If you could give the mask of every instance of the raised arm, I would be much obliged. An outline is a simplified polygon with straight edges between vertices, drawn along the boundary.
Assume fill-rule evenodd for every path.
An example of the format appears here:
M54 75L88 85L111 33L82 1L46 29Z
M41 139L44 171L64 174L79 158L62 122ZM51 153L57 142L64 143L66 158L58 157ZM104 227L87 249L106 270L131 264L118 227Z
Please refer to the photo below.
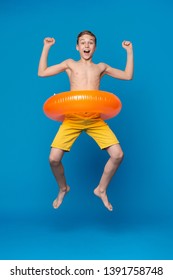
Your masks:
M128 41L123 41L122 43L122 47L126 50L127 54L127 57L126 66L124 71L114 68L110 67L109 65L105 65L105 70L103 74L106 74L115 78L120 79L127 80L131 80L133 77L133 70L134 66L133 55L133 50L132 43Z
M45 38L44 40L44 44L42 52L39 63L38 72L38 76L43 77L45 77L55 75L66 70L68 67L68 60L66 60L58 64L48 67L47 64L47 60L49 51L51 47L51 46L55 44L55 39L53 38Z

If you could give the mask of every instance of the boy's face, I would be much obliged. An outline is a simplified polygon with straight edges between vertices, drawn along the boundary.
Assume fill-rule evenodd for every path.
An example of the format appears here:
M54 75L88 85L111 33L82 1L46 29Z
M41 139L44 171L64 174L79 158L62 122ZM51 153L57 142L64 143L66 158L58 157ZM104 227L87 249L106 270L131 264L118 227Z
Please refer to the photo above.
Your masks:
M79 38L78 43L76 47L76 48L79 52L81 57L86 60L88 60L93 57L92 56L96 48L95 41L94 37L90 35L86 34L83 35Z

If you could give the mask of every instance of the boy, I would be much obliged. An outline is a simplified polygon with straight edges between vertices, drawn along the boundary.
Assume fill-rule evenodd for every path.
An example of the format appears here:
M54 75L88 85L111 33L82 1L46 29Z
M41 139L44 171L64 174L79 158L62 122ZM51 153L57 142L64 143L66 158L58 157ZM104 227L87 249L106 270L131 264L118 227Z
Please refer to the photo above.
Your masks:
M105 149L108 153L110 157L106 164L98 186L94 190L94 194L100 198L105 206L110 212L114 209L108 199L106 191L111 179L118 168L123 158L123 152L120 146L119 142L114 134L107 124L102 120L98 114L86 113L82 114L75 114L66 116L51 146L51 150L49 158L51 168L59 188L59 192L57 197L53 203L53 208L58 208L61 204L65 196L70 189L66 182L63 165L61 161L65 151L70 151L72 145L81 132L84 131L92 137L97 143L101 149ZM70 91L87 90L99 90L100 80L106 74L114 78L126 80L131 80L133 75L133 50L131 42L127 41L123 41L122 46L127 52L127 59L126 66L124 71L111 67L104 63L93 64L92 58L96 48L96 37L91 31L83 31L78 35L76 48L80 55L80 60L76 61L68 59L58 64L48 67L47 64L47 58L51 46L55 44L55 38L44 38L44 45L39 64L38 75L41 77L45 77L58 74L65 71L70 79Z

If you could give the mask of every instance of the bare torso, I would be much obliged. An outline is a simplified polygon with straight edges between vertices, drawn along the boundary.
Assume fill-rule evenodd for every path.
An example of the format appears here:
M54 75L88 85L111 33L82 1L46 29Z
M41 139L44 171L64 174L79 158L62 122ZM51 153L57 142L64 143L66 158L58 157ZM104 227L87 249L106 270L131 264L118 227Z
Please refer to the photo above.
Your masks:
M80 90L98 90L100 86L100 80L105 68L103 63L95 64L93 62L89 62L75 61L70 59L69 61L68 59L68 67L66 70L66 72L69 78L70 82L70 89L71 91Z

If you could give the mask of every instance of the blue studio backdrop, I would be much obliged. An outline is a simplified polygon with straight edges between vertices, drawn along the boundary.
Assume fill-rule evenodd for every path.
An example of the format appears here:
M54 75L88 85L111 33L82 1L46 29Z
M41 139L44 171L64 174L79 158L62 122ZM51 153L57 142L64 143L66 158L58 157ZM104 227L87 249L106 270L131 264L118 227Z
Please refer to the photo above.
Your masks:
M173 4L170 0L132 1L106 1L88 0L84 6L83 2L46 0L39 1L5 0L0 3L1 42L0 46L1 60L0 90L1 98L1 132L0 143L1 155L0 178L0 259L169 259L173 259L173 227L172 216L173 210L172 197L173 193L172 150L172 106L173 102L172 69L172 49L173 41L172 32ZM56 43L51 49L48 60L49 66L68 58L79 59L78 53L75 48L77 34L86 28L96 34L98 42L93 61L97 63L102 61L116 68L124 69L126 61L126 53L121 45L123 40L131 40L134 47L135 68L133 81L116 80L110 77L103 77L100 89L114 93L121 99L123 106L121 113L107 122L119 139L125 155L124 161L109 186L108 193L110 200L114 207L114 212L107 211L98 198L93 195L93 190L97 185L108 157L106 152L100 150L93 140L84 134L76 141L70 153L65 154L63 162L68 183L71 187L71 191L57 211L52 208L52 202L57 194L57 187L49 166L48 158L51 143L60 124L47 118L42 111L43 102L55 92L69 91L69 82L65 73L44 79L37 76L38 63L42 49L44 37L55 37Z

